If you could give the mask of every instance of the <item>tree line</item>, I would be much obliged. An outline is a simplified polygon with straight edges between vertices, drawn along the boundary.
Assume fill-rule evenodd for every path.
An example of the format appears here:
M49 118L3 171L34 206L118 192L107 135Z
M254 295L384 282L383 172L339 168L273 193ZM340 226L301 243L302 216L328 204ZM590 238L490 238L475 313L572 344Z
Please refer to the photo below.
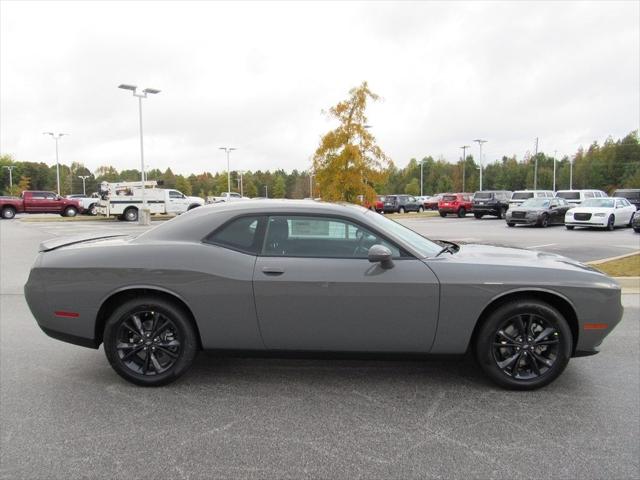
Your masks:
M640 141L637 130L620 139L609 138L601 145L594 141L587 149L579 148L574 155L556 159L556 189L569 189L571 164L574 189L592 188L600 189L610 193L617 188L640 188ZM405 167L401 168L390 162L372 184L377 194L405 193L415 195L420 194L420 172L422 163L423 193L427 195L443 192L473 192L479 190L479 166L472 154L454 163L428 156L418 159L412 158ZM553 156L540 152L535 156L519 159L515 156L505 156L484 166L483 175L483 190L502 189L511 190L532 189L534 185L534 166L537 158L537 188L542 189L553 189ZM242 190L246 197L292 198L323 197L315 176L310 178L310 170L289 172L279 169L272 171L246 171L242 176ZM56 167L41 163L15 160L11 155L2 155L0 159L0 191L4 195L16 195L27 189L56 191ZM101 181L140 181L140 172L136 169L118 170L111 166L102 166L92 172L81 162L60 165L61 195L83 192L81 176L91 175L86 181L86 194L96 192ZM165 188L175 188L188 195L208 196L227 191L227 171L214 173L208 172L186 175L175 174L168 168L164 171L155 168L147 172L147 179L162 181ZM240 172L231 171L232 190L240 192ZM5 166L12 166L13 192L9 185L9 172Z

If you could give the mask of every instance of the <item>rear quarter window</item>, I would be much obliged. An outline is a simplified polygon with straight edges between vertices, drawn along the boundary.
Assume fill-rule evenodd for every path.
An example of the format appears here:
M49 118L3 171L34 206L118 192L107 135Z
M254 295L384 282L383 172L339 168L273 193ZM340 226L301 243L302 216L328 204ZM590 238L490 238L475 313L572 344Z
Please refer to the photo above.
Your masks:
M240 251L246 253L257 254L259 250L259 236L258 234L261 217L255 216L248 216L234 219L224 225L206 237L203 242Z

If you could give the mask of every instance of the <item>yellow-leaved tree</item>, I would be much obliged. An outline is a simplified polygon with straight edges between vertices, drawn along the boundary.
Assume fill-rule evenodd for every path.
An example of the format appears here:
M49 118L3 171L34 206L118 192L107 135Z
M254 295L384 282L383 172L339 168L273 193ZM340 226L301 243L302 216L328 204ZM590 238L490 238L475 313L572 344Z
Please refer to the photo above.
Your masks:
M387 170L391 162L380 148L376 145L375 138L368 130L367 119L365 112L368 100L376 101L380 97L369 90L367 82L363 82L360 86L351 90L348 99L339 103L331 108L328 113L330 117L337 119L339 123L338 127L323 136L313 158L313 165L315 172L315 180L323 200L336 201L357 202L360 194L369 202L373 202L376 194L374 185L386 182Z

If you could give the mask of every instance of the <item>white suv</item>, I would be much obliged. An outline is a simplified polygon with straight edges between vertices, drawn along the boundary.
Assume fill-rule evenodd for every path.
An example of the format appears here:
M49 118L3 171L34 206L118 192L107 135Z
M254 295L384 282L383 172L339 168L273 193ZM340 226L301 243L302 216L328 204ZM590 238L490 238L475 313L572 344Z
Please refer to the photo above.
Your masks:
M560 198L564 198L567 202L573 205L577 205L581 204L585 200L591 198L605 198L609 196L606 193L600 190L558 190L555 196Z
M509 208L520 205L526 200L533 198L554 198L554 194L553 191L547 190L521 190L519 191L514 191L509 202Z

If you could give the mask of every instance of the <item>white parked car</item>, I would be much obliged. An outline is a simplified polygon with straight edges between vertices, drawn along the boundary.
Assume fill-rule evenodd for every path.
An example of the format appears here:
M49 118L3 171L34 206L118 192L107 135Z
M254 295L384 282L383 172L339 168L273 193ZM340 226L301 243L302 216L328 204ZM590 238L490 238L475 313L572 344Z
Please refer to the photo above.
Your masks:
M224 202L228 202L246 200L251 199L240 194L235 192L222 192L220 196L210 196L206 197L206 202L207 204Z
M565 227L570 230L577 226L594 227L606 228L611 231L617 226L625 226L630 227L632 219L636 209L627 199L619 197L611 197L607 198L595 198L585 200L580 206L568 210L565 216Z
M554 192L549 190L522 190L518 191L514 191L509 201L509 208L521 205L525 201L532 198L554 198Z
M591 198L607 198L608 196L606 193L600 190L558 190L555 196L559 198L563 198L569 203L573 205L579 205L584 201Z

